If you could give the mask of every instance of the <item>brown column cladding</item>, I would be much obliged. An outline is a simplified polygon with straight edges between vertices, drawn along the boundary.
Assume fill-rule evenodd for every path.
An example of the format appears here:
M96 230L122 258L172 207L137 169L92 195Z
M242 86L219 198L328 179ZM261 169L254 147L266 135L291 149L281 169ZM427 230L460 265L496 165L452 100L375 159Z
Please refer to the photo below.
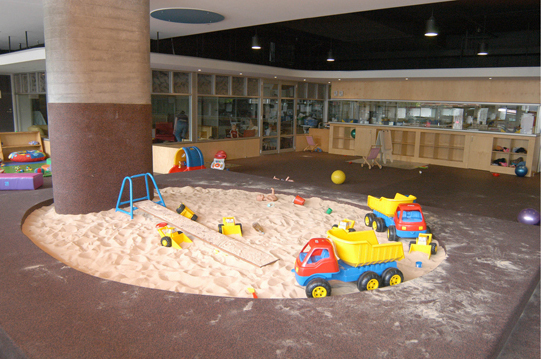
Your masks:
M123 179L128 176L144 173L152 173L151 126L149 119L151 115L151 105L103 104L48 104L49 118L53 117L50 127L52 150L53 186L56 213L67 214L80 214L107 210L115 207ZM146 194L144 179L134 179L134 198L140 198ZM127 185L123 193L129 193Z
M44 20L49 130L51 145L54 201L57 214L81 214L111 209L115 207L124 177L145 173L152 173L152 164L150 82L149 0L120 1L112 0L44 0ZM146 195L144 178L134 180L134 198L140 198ZM124 192L129 193L127 185Z

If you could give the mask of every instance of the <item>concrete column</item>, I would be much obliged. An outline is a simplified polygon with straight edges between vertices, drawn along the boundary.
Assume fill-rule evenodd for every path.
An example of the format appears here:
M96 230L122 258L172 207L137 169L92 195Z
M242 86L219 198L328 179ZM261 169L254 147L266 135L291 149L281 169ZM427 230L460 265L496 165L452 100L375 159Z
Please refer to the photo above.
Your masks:
M58 214L81 214L111 209L115 207L122 182L125 177L143 173L152 173L152 128L150 94L150 67L149 0L44 0L44 21L49 129L51 148L54 202ZM144 180L134 182L134 198L141 198L145 194Z

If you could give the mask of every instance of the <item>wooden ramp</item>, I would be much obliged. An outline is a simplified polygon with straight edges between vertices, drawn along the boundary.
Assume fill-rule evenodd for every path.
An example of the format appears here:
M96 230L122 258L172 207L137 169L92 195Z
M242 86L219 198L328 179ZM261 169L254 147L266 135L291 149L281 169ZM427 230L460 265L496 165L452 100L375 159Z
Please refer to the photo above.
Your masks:
M156 217L164 221L186 233L190 234L213 246L217 247L218 249L256 266L261 267L274 263L278 259L272 255L259 250L237 240L210 229L203 225L178 214L175 212L149 200L134 203L135 207Z

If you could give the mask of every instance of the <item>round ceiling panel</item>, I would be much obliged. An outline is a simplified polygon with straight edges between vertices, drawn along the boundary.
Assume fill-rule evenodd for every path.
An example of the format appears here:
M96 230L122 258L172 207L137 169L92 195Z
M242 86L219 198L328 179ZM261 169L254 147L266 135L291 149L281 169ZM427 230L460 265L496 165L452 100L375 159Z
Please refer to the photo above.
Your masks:
M224 20L224 16L220 14L213 12L205 10L192 9L180 8L167 8L165 9L159 9L152 11L150 15L154 18L159 20L178 23L191 24L203 24L216 23Z

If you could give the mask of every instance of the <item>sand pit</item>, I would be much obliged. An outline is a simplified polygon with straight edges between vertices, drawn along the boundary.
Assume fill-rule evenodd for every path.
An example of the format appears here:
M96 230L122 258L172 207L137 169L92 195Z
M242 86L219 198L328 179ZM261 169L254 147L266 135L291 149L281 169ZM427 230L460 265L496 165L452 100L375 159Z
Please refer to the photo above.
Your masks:
M199 223L216 231L223 217L234 216L237 223L243 224L243 236L231 235L236 239L276 257L278 261L260 268L225 253L193 236L193 244L183 245L183 249L166 248L160 245L160 237L155 227L160 220L140 210L135 210L133 221L126 214L112 210L84 215L57 215L53 205L40 208L29 215L23 225L23 232L38 246L53 257L75 269L97 277L133 285L185 293L235 297L253 297L246 289L253 286L259 298L306 298L305 289L296 283L292 270L298 253L310 238L326 236L326 231L345 218L356 221L355 230L366 230L363 220L367 211L350 205L308 196L303 206L293 204L294 195L277 193L278 202L257 201L255 192L196 187L162 188L161 193L168 208L174 211L181 202L197 214ZM416 252L408 253L408 241L402 241L406 257L397 264L408 281L431 271L446 258L445 251L441 248L429 259L427 254ZM332 296L358 292L355 283L332 282ZM252 227L252 222L258 222L266 233L262 235ZM380 243L387 243L386 233L376 233ZM418 261L422 262L422 268L415 267ZM331 214L326 213L329 207L333 210ZM271 193L266 189L263 194Z

